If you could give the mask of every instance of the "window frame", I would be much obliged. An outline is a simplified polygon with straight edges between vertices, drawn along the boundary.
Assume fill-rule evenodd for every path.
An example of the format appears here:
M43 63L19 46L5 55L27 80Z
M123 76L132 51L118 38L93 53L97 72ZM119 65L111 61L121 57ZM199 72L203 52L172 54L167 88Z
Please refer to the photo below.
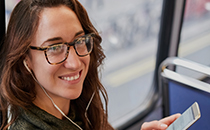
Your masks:
M0 22L0 41L2 41L5 33L6 27L5 28L6 24L5 26L6 23L5 18L6 20L5 15L5 2L6 1L2 0L0 2L0 19L1 17ZM0 44L0 48L1 50L1 45L3 44Z

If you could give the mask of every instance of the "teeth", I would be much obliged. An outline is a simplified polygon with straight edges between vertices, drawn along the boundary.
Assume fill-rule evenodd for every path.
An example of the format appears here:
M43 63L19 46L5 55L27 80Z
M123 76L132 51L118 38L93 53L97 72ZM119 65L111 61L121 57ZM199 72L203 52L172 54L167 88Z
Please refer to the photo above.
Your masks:
M79 74L74 76L68 77L62 77L63 80L71 81L75 80L79 78Z

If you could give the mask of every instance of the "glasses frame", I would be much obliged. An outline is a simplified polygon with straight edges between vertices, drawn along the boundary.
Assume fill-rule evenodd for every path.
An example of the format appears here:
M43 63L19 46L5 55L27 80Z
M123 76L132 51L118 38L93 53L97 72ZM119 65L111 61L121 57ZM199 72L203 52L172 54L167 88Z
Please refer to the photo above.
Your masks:
M84 55L80 55L77 51L75 45L76 42L81 38L90 36L90 37L94 38L95 34L96 33L90 33L88 34L87 34L75 39L75 40L69 43L65 42L61 44L63 44L67 45L67 50L66 55L64 59L64 60L61 61L56 63L51 63L48 58L47 53L47 49L51 47L51 46L58 45L56 44L55 44L43 47L30 46L29 45L30 49L35 50L44 51L45 57L48 63L52 65L56 65L61 63L65 61L68 57L69 52L70 48L70 46L73 46L76 53L79 57L83 57L89 55L92 51L93 47L93 43L92 42L92 47L90 51L86 54ZM62 43L57 43L60 44Z

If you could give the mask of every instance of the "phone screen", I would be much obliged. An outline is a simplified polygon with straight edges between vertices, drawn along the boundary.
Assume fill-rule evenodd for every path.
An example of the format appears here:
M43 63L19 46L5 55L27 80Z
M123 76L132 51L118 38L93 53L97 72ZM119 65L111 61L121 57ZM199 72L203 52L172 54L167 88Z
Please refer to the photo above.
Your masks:
M186 130L188 128L196 121L200 118L200 112L199 107L196 101L192 106L187 109L183 114L168 127L167 130Z

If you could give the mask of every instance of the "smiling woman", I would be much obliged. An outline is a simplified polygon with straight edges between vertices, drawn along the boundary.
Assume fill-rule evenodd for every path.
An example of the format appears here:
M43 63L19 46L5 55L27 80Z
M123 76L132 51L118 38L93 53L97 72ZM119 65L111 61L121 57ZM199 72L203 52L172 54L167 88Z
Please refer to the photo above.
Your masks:
M101 92L107 101L106 92L99 81L97 68L105 57L100 46L101 39L97 32L91 23L84 8L77 0L47 0L43 1L35 0L21 0L16 6L12 12L4 44L6 57L4 64L1 80L0 104L3 112L3 125L1 129L21 129L82 129L113 129L109 124L107 120L107 114L103 107L99 94ZM10 107L10 119L8 124L6 112Z

